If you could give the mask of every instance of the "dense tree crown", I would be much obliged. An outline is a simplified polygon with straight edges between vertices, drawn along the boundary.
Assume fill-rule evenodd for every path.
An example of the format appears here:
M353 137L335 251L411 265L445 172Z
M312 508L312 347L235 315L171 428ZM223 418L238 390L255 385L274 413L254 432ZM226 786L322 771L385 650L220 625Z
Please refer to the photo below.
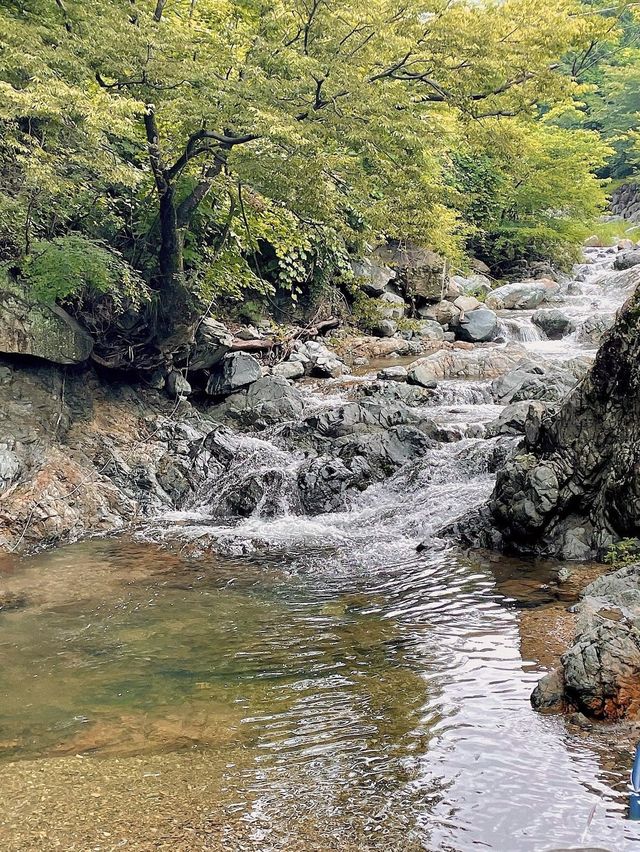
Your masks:
M601 180L612 155L632 169L638 103L635 4L571 0L480 0L393 0L102 0L2 0L0 7L0 262L43 299L78 300L79 307L108 292L118 311L147 303L163 340L190 323L208 300L282 287L295 294L348 273L348 256L383 238L412 239L441 251L461 266L469 249L492 261L529 255L565 257L604 204L605 189Z

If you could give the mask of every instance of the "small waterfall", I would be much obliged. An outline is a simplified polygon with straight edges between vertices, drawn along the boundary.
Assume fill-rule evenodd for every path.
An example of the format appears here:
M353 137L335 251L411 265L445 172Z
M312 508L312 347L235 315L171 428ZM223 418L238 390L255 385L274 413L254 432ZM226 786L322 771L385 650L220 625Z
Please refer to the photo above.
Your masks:
M500 318L498 325L498 335L510 342L531 343L541 341L545 339L543 334L531 321L530 317L510 317L508 318Z

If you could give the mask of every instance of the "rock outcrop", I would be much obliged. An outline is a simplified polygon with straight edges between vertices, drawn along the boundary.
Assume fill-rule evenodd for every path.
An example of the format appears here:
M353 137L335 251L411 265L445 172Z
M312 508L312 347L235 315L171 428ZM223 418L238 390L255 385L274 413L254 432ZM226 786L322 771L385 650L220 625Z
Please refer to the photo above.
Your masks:
M543 677L532 694L532 703L535 708L548 711L575 709L592 718L614 720L625 718L636 720L640 718L640 564L633 564L599 578L583 590L580 603L575 607L577 614L577 630L572 645L562 656L559 668Z
M35 356L62 365L80 364L89 358L93 349L93 341L89 334L58 305L46 306L35 302L13 288L8 287L0 290L0 353Z
M585 559L599 554L618 538L637 536L640 532L640 333L640 294L636 294L626 303L613 327L606 335L589 374L564 402L554 416L546 418L499 473L490 504L491 515L502 536L505 547L513 550L578 559Z

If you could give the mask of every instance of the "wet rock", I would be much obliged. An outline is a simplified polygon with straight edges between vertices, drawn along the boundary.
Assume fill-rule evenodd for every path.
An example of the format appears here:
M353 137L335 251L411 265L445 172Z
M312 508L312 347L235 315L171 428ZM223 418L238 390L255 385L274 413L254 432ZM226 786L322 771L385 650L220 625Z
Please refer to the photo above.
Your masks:
M303 377L305 374L305 365L299 360L290 360L279 363L272 368L272 374L286 379L293 380Z
M351 264L353 273L364 292L373 297L380 297L385 291L387 286L396 276L395 271L383 265L376 263L370 259L366 258L360 261L355 261Z
M586 376L589 368L588 359L576 358L560 364L549 362L536 362L525 360L512 369L496 379L492 384L492 392L497 402L504 404L525 400L540 399L553 402L560 401Z
M422 456L435 445L433 440L420 429L406 425L400 425L387 430L379 430L373 433L344 436L336 441L335 448L341 458L349 465L357 458L364 459L374 478L381 479L391 474L398 468Z
M297 474L297 482L303 509L306 513L314 515L344 510L348 489L354 484L354 476L352 472L341 460L327 457L317 457L304 463Z
M195 336L195 343L190 354L188 365L192 370L209 369L220 362L229 351L234 338L223 324L212 318L205 318L197 328Z
M602 314L594 314L581 323L577 331L577 338L579 342L592 344L597 346L606 332L613 326L615 319L614 315Z
M629 269L640 264L640 250L623 251L615 260L613 265L616 270L624 270Z
M527 281L523 282L515 282L504 285L494 290L487 296L485 305L492 310L514 310L535 309L548 297L548 291L544 284L538 281Z
M478 273L468 277L458 276L452 276L451 281L456 283L461 292L457 295L473 296L477 297L480 296L485 297L492 289L492 284L489 278L482 274Z
M217 420L223 422L234 422L252 428L261 429L268 425L300 418L303 414L304 406L302 394L282 376L273 375L259 378L247 388L230 396L221 404L211 409L210 413Z
M487 379L496 377L514 366L518 359L506 350L472 349L468 350L442 350L427 357L418 360L409 367L409 381L418 384L428 387L431 383L446 379Z
M482 307L463 313L456 330L456 335L460 340L476 343L488 341L495 337L498 321L497 316L494 311Z
M533 419L538 424L546 412L548 407L547 403L539 401L530 401L526 400L507 405L496 420L491 423L487 424L487 436L525 434L527 424Z
M221 362L217 364L209 378L206 387L206 392L212 396L223 396L228 395L239 389L249 385L258 380L262 374L260 363L248 353L236 352L225 355Z
M357 434L364 434L389 429L397 425L404 424L418 425L422 423L421 419L405 405L401 403L391 404L384 404L373 400L347 403L335 409L327 410L307 418L305 422L323 437L337 438Z
M543 309L535 312L532 317L532 323L540 329L548 339L559 339L571 333L575 330L575 325L572 319L558 309Z
M408 373L407 368L398 365L385 368L378 372L377 377L382 380L398 382L407 382ZM1 474L1 466L0 468L0 476Z
M0 352L14 354L35 356L59 364L67 365L80 364L89 358L93 349L93 339L76 321L57 305L46 306L25 298L20 292L4 282L0 291Z
M191 385L180 371L176 371L174 370L167 375L166 380L166 389L169 396L173 398L184 397L188 396L192 391Z
M534 709L543 712L561 712L565 705L565 689L564 674L562 670L558 669L547 674L541 679L531 695L531 702Z
M17 593L0 589L0 612L12 611L15 610L25 608L29 603L28 597L22 593Z

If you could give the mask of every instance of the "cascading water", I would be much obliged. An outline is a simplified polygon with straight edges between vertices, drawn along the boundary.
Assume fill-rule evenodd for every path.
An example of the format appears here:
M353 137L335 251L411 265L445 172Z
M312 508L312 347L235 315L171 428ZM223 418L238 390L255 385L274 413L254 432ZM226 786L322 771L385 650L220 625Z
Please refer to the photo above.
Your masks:
M210 451L221 468L190 510L147 524L134 539L89 542L42 555L24 564L23 574L41 577L41 604L3 619L3 674L0 754L12 759L11 778L39 791L45 766L50 802L57 782L67 807L77 793L69 780L77 752L101 754L100 795L110 794L125 812L135 779L153 778L152 809L168 795L179 796L195 830L188 789L202 782L203 808L219 848L241 850L531 850L600 845L615 850L640 846L640 836L623 817L629 756L624 742L612 749L609 735L591 732L587 741L560 719L535 715L527 700L540 671L521 651L519 608L550 600L551 565L525 566L502 558L462 553L439 533L445 525L488 498L499 459L518 439L509 436L432 440L384 479L374 477L344 493L338 510L305 515L301 487L307 433L299 422L269 427L258 437L221 431ZM407 405L416 423L480 428L500 413L489 382L451 381ZM611 264L611 254L593 250L575 282L562 285L562 309L586 320L594 300L605 314L622 304L626 288L593 283ZM546 342L532 326L529 312L502 320L527 354L542 358L572 357L590 348L576 337ZM306 416L321 417L354 399L371 400L372 375L331 384L331 396L309 389ZM352 435L335 439L343 450L362 426L356 422ZM11 812L12 837L20 837L20 817ZM319 435L313 449L323 454L325 437ZM0 763L0 784L13 784ZM142 822L150 802L136 804ZM52 823L42 831L63 840ZM88 566L81 584L78 565ZM370 440L382 441L382 428Z

